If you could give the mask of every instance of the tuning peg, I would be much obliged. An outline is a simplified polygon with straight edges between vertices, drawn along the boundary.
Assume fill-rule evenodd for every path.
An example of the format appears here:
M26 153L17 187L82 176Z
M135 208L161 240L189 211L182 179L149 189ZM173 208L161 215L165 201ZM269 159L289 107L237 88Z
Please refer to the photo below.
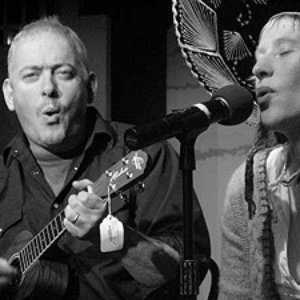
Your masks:
M126 175L128 179L134 178L133 177L134 174L131 172L126 172Z
M141 181L139 182L135 185L135 188L136 192L141 193L144 191L145 187L145 186L144 182Z
M111 170L106 170L105 173L107 177L111 177L113 173Z
M122 193L119 194L119 195L122 202L124 203L128 203L128 196Z
M121 160L124 165L128 165L129 161L130 160L126 157L122 158Z

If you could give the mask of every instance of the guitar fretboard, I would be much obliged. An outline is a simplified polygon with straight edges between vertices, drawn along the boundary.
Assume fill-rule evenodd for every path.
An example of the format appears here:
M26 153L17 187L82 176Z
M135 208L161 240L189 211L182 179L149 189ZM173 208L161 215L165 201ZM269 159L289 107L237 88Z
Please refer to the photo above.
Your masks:
M19 252L20 258L20 267L22 272L25 273L40 257L60 236L65 230L63 223L64 217L64 211L62 211L53 219Z

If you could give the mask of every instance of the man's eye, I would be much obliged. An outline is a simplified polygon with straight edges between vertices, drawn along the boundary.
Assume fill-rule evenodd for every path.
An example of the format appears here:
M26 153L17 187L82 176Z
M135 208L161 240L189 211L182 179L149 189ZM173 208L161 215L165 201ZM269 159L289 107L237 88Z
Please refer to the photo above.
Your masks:
M71 71L73 70L61 69L60 70L56 70L55 74L56 72L56 76L57 74L60 78L67 79L72 78L74 76L74 72Z
M38 73L34 72L29 72L31 73L25 73L23 76L24 79L27 80L32 80L36 78L38 78Z

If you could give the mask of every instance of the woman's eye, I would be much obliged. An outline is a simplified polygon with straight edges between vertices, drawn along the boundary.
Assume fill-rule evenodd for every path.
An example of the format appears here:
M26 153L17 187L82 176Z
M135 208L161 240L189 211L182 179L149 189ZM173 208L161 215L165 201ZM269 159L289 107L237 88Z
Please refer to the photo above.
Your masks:
M291 52L292 51L287 50L285 51L283 51L279 54L281 55L285 55Z
M288 55L288 54L292 52L293 51L289 49L287 50L283 50L278 52L277 56L280 56L278 57L283 56Z

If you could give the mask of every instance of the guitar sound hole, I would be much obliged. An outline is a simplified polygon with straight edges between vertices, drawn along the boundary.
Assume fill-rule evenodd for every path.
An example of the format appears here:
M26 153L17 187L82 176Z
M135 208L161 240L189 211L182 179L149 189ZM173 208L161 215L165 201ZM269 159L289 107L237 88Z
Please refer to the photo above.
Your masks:
M11 288L14 290L18 288L20 286L22 278L21 265L20 261L20 257L17 255L15 256L13 256L10 260L10 265L16 268L17 270L17 274L13 280L12 280L11 284Z

